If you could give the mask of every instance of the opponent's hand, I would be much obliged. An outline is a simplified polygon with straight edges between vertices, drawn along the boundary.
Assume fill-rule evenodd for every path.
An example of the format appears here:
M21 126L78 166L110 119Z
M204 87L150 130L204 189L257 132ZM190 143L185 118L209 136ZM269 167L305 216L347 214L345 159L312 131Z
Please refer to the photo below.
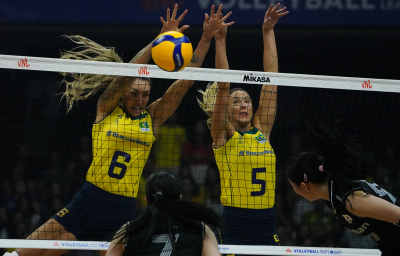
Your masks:
M285 11L286 9L286 7L284 7L278 10L278 8L280 5L280 3L278 3L274 8L273 4L271 4L267 11L266 11L263 24L263 32L267 32L268 30L273 29L276 24L280 18L288 14L289 12L290 11Z
M184 25L180 28L179 29L179 24L183 19L186 15L188 11L187 9L180 15L178 19L175 19L176 17L178 6L178 4L175 4L172 16L170 14L170 9L168 8L167 10L166 21L162 18L164 17L160 17L160 19L163 25L163 27L161 31L161 33L164 33L170 31L175 31L182 32L188 28L189 28L189 25Z
M225 23L225 20L233 13L231 12L224 16L221 14L222 8L223 5L221 4L218 9L217 13L215 15L215 5L212 5L211 10L209 16L206 12L205 15L205 20L203 24L203 27L204 35L210 38L216 36L217 34L221 34L221 36L222 36L226 35L227 27L232 25L235 23L233 22ZM223 29L225 31L225 35L223 31Z

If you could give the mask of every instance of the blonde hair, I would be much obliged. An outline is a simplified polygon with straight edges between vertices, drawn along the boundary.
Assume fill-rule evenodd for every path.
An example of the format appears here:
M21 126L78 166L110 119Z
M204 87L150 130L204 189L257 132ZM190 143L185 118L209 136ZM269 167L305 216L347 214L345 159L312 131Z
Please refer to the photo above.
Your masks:
M203 110L208 116L207 123L208 128L211 129L211 122L216 98L218 89L218 82L210 82L207 86L206 91L198 90L202 95L202 102L198 97L197 99L198 103Z
M89 74L73 73L68 72L64 73L60 73L65 77L60 83L65 83L66 87L65 91L63 94L62 98L66 97L68 112L72 107L74 102L80 100L84 100L98 91L103 88L105 88L118 76L107 75ZM79 35L65 36L67 38L79 45L79 46L69 51L65 51L61 52L61 59L87 60L92 61L117 62L122 64L122 60L115 51L114 47L105 47L91 40Z

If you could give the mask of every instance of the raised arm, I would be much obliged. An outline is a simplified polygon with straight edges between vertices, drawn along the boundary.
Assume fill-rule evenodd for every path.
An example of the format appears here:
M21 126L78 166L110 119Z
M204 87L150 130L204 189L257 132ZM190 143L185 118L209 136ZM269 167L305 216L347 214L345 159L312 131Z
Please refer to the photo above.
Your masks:
M286 7L278 10L279 2L274 8L272 4L265 14L263 26L263 42L264 46L263 61L264 71L269 72L278 72L278 58L274 32L274 28L280 17L287 15L288 11L285 12ZM259 101L259 106L253 120L253 126L260 130L265 135L268 140L275 120L277 107L277 85L266 84L262 86Z
M376 219L396 224L400 223L400 207L397 206L381 198L372 195L368 195L362 191L355 191L354 196L350 195L347 199L350 201L346 201L346 206L347 210L359 217L367 217Z
M153 118L153 125L154 133L157 134L158 129L175 111L179 107L180 103L188 90L189 90L194 83L192 80L176 80L167 90L165 94L161 98L149 105L148 110L151 114ZM223 21L231 15L229 14L222 18L216 19L214 15L205 14L205 20L203 26L204 33L193 55L192 62L187 66L192 67L201 67L210 46L211 40L220 29L223 25ZM214 13L215 6L213 5L211 9L211 13ZM222 9L222 4L218 10Z
M221 147L225 144L227 137L232 136L235 130L227 118L227 107L229 95L230 87L230 83L226 82L218 82L217 85L218 89L214 105L211 124L211 135L213 139L213 145L216 149ZM227 26L222 28L219 32L215 37L216 47L216 57L215 61L216 69L229 69L229 66L226 51L226 42ZM231 21L230 25L234 24Z
M100 97L97 104L97 114L95 122L99 122L112 112L118 105L127 87L131 84L132 78L126 77L116 77L110 84ZM167 9L167 15L166 22L161 16L160 19L163 25L160 35L161 34L168 31L177 31L182 32L190 26L185 25L179 28L179 24L187 14L188 10L185 10L179 18L175 19L176 17L178 6L176 3L171 17L170 13L170 9ZM151 57L151 51L152 47L153 41L136 54L136 56L128 63L141 64L147 64Z

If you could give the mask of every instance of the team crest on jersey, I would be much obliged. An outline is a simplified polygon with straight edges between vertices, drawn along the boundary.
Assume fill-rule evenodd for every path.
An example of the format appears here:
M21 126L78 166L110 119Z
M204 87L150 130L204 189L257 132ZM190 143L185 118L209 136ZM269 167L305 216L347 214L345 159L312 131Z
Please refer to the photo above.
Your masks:
M115 118L114 123L118 123L119 119L122 119L123 115L118 115L116 119Z
M348 224L352 224L352 220L354 220L348 215L342 215L344 218L348 223Z
M150 130L150 129L149 125L147 121L145 121L140 123L139 124L140 128L142 132L149 132Z
M266 142L266 138L261 134L258 136L254 138L261 144L265 143Z

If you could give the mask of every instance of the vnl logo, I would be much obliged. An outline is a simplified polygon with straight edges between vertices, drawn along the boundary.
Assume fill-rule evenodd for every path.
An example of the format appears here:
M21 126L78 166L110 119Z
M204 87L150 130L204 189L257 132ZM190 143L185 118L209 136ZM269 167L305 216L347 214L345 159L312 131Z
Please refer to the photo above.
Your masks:
M370 82L370 80L366 80L368 81L363 81L365 82L361 84L363 89L371 89L373 87Z
M29 63L28 65L28 61L25 57L25 59L21 59L18 63L18 66L21 67L29 67L30 65Z
M145 67L140 67L139 71L138 69L138 74L141 75L147 75L151 72L147 71L147 66L143 66Z

